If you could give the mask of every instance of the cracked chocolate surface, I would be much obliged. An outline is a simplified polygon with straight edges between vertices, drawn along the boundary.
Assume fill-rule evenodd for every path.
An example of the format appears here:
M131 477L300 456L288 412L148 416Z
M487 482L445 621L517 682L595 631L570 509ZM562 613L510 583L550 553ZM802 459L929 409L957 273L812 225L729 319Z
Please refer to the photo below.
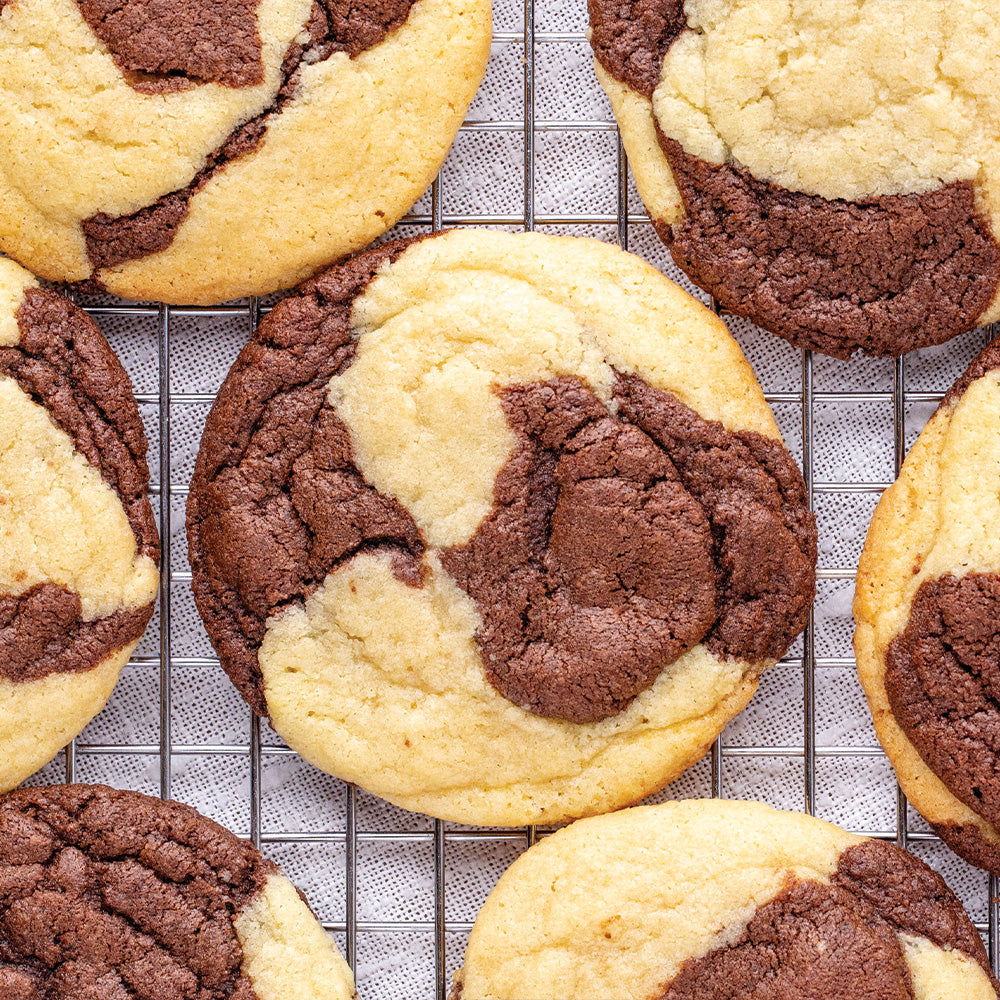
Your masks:
M99 786L64 786L16 791L0 799L0 999L15 1000L256 1000L252 983L241 974L242 950L233 925L234 917L263 890L266 880L277 869L249 845L187 806Z
M222 145L208 156L204 166L185 188L165 194L155 202L129 215L117 217L100 212L82 223L88 258L95 271L111 267L168 249L187 215L191 197L229 163L253 152L263 142L271 120L282 112L295 98L301 67L328 59L335 52L346 52L352 58L380 43L387 35L405 22L415 0L367 0L361 3L351 3L346 0L315 0L304 29L307 39L304 43L294 41L286 54L282 67L282 83L271 107L237 128ZM208 17L214 3L204 10L204 0L188 0L201 17ZM141 17L146 4L133 0L126 8L137 8L136 16ZM121 7L123 0L88 0L93 3ZM150 0L156 4L164 4L168 14L173 8L172 0ZM253 30L256 39L256 6L259 0L252 0ZM201 36L198 46L211 48ZM249 13L251 0L244 0ZM246 87L252 83L232 84Z
M256 86L264 80L260 40L257 28L257 11L261 0L75 0L83 16L94 33L108 48L116 63L134 88L142 92L157 93L196 83L212 82L235 88Z
M996 987L981 939L959 903L938 874L913 856L883 842L867 841L845 851L829 885L795 880L771 902L758 908L735 945L721 947L700 958L687 960L660 1000L721 1000L752 997L756 1000L914 1000L914 991L897 932L922 935L941 947L959 950L979 963Z
M974 326L995 294L1000 276L1000 251L987 220L977 213L972 182L955 182L923 195L891 195L859 202L835 201L783 189L730 165L713 165L685 153L678 142L659 136L681 194L685 216L675 228L659 222L656 227L676 262L698 285L710 291L724 307L786 337L792 343L846 359L857 348L875 356L896 356L915 348L940 343Z
M483 623L476 635L490 682L508 699L541 715L586 722L616 714L653 682L663 665L703 640L717 655L758 662L780 656L803 626L813 596L816 535L800 472L781 444L752 433L731 434L635 376L620 376L615 392L619 415L614 418L579 378L563 378L500 390L503 408L520 445L496 478L494 509L467 544L440 552L442 564L477 604ZM349 337L349 308L380 265L406 249L404 242L378 249L322 276L274 310L238 359L210 415L189 498L188 527L196 599L226 670L257 712L267 712L257 655L268 617L290 602L307 599L339 563L362 551L388 551L399 578L419 588L424 541L407 510L366 483L353 460L348 432L326 400L328 380L351 365L355 348Z
M93 320L69 301L49 291L29 287L16 316L21 340L16 346L0 347L0 374L12 378L37 404L41 405L119 497L136 540L139 554L159 560L159 538L147 494L149 481L145 435L127 374ZM93 622L81 621L79 596L52 584L42 584L17 597L0 594L0 677L18 681L35 680L54 672L75 672L89 669L118 649L141 636L153 613L153 603L138 609L126 609Z
M996 778L1000 755L1000 637L996 624L1000 613L1000 577L990 574L971 574L961 577L949 575L924 582L917 591L905 630L889 644L886 656L885 687L894 716L926 764L958 799L995 826L1000 825L1000 790Z

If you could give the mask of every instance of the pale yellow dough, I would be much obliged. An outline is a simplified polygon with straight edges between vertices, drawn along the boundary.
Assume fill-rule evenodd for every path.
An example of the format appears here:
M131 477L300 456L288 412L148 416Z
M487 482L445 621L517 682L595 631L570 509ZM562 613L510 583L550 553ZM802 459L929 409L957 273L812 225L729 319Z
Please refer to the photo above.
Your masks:
M513 864L487 899L472 930L461 972L462 1000L646 1000L658 997L684 961L738 940L754 912L784 889L789 878L826 883L836 870L841 852L864 840L821 821L793 813L777 812L762 804L713 800L680 802L632 809L580 821L541 841ZM996 1000L985 973L973 960L941 948L920 936L901 935L918 1000Z
M933 824L955 823L973 825L989 844L1000 846L1000 832L958 800L925 764L892 715L885 688L886 652L891 641L906 627L913 599L922 582L948 574L1000 573L1000 544L995 527L1000 523L1000 407L1000 372L993 371L972 383L956 404L940 409L927 424L907 456L897 481L885 492L875 512L858 569L854 613L857 625L854 641L859 676L871 708L877 734L893 764L901 787L918 811Z
M684 213L667 162L655 138L654 121L689 154L711 163L732 163L785 189L825 198L854 200L882 195L924 193L956 180L975 181L978 209L1000 234L1000 66L994 56L1000 47L1000 7L982 0L685 0L688 28L668 49L652 101L613 79L598 64L597 75L612 103L640 193L653 218L667 224L680 223ZM984 323L1000 318L1000 294L978 321Z
M270 875L260 896L236 916L234 924L243 952L242 972L249 979L259 1000L351 1000L355 995L353 974L331 938L323 929L290 881L282 875Z
M376 277L354 304L351 322L359 338L355 362L330 384L330 398L350 431L357 465L368 483L405 504L432 548L467 542L493 507L493 483L515 444L493 387L566 375L580 376L611 409L612 366L675 394L707 418L778 439L778 431L749 366L721 321L646 263L605 244L540 235L455 231L414 245ZM401 584L383 557L360 554L329 575L319 593L271 618L258 656L271 723L290 745L315 764L407 808L458 821L507 825L553 821L617 808L656 790L702 756L725 723L747 703L768 663L721 661L699 645L676 661L627 710L596 724L577 724L536 716L507 701L487 683L475 638L479 613L431 552L423 559L426 578L422 589Z
M363 247L397 221L433 180L485 71L491 36L490 0L418 0L404 25L352 61L344 52L303 68L295 99L270 123L263 144L251 154L229 163L194 195L174 242L164 251L99 272L97 276L115 295L175 302L208 303L291 286L327 263ZM80 223L99 211L114 216L130 213L189 183L235 127L270 107L278 91L283 56L307 20L312 0L262 0L258 16L266 78L259 87L241 89L208 84L172 94L142 95L128 86L103 44L93 35L73 0L16 0L0 16L0 147L11 153L0 161L0 247L40 275L55 280L81 280L91 275Z
M155 600L159 577L154 561L141 553L119 497L77 450L69 436L10 377L0 375L0 595L18 596L41 583L54 583L80 595L83 619L89 622L122 609L142 608ZM0 677L0 791L9 790L46 763L102 709L138 641L128 643L87 672L54 674L21 684ZM0 346L16 346L20 338L15 317L26 289L36 284L28 273L10 261L0 260Z

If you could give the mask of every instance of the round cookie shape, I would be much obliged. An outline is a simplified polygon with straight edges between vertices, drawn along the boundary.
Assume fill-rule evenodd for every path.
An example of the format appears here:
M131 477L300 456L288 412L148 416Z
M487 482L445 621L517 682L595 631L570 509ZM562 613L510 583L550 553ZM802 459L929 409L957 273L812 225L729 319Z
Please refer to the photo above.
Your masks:
M102 786L72 785L18 790L0 799L0 995L23 1000L160 1000L351 1000L355 995L352 973L302 897L273 862L264 859L254 847L186 805Z
M249 704L309 761L407 808L462 821L505 825L558 820L636 801L696 761L804 625L814 588L815 528L800 473L784 447L751 370L722 322L641 260L594 241L460 230L379 247L319 276L272 310L234 364L207 421L188 500L188 533L195 599L223 665Z
M630 809L577 822L536 844L511 866L488 897L470 935L463 966L456 974L451 1000L563 1000L734 1000L751 996L757 1000L994 1000L1000 986L993 977L982 941L962 906L938 874L918 859L890 844L859 837L807 816L776 811L759 803L692 800Z
M0 249L46 279L106 290L122 297L180 303L211 303L292 286L331 262L358 250L393 225L425 190L439 169L485 71L491 36L490 0L377 0L361 5L332 0L8 0L0 6L0 109Z
M151 618L158 587L159 538L148 498L147 444L129 378L93 320L69 301L40 287L28 273L9 260L0 260L0 791L12 788L48 761L79 732L104 705Z
M1000 506L1000 440L995 430L1000 411L1000 345L987 345L947 395L910 450L896 482L885 492L874 514L859 567L855 603L857 665L879 736L906 795L950 847L974 864L1000 875L1000 786L996 778L1000 747L1000 712L997 708L1000 662L1000 549L996 535Z
M931 0L915 5L904 0L873 0L845 6L820 0L791 4L759 0L724 3L714 0L588 0L597 75L611 101L640 193L657 230L680 268L730 310L801 346L845 358L858 349L877 356L898 356L1000 318L1000 216L996 209L1000 169L1000 147L993 128L1000 77L992 55L1000 39L1000 14L984 0Z

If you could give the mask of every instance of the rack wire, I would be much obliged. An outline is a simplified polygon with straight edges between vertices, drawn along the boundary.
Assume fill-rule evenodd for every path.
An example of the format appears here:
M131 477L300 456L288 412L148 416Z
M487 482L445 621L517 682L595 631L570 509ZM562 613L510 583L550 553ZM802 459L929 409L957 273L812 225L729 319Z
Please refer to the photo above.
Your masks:
M357 971L361 1000L445 1000L478 906L507 865L546 831L467 828L407 814L307 767L248 711L232 691L191 612L182 519L193 446L217 388L183 374L191 351L206 351L222 374L271 301L248 300L211 308L182 308L105 299L82 300L132 370L152 445L153 499L161 527L163 562L158 615L105 713L36 780L100 780L187 800L261 846L297 880ZM779 807L802 810L911 849L945 874L984 934L995 969L1000 953L997 882L953 857L906 803L872 731L848 644L854 569L869 516L934 404L993 331L979 331L947 346L893 363L857 360L847 364L787 348L745 322L725 317L755 367L788 444L800 460L820 528L819 595L803 638L766 678L750 707L717 740L710 755L654 800L701 795L764 799ZM582 9L568 11L556 0L523 0L498 7L488 78L438 180L392 235L470 225L592 235L638 253L686 284L655 236L630 181L622 144L591 70ZM560 149L588 148L602 182L594 205L554 203L547 172L561 169ZM470 183L468 159L500 142L502 174ZM520 169L519 202L488 208L477 200L486 179L511 192ZM573 88L596 95L577 113L566 111L561 96ZM871 452L860 464L844 458L845 448ZM846 806L837 790L850 786L854 801ZM203 704L210 702L216 723L206 725Z

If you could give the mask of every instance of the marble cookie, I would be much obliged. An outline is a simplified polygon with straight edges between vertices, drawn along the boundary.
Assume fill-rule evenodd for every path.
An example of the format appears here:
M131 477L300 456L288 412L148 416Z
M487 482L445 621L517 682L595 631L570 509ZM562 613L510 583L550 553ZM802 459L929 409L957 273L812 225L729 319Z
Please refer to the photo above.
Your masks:
M885 492L874 514L858 570L854 610L857 626L854 642L859 675L872 710L876 730L906 795L948 845L969 861L1000 876L1000 708L1000 543L997 530L1000 516L1000 345L986 347L949 392L910 450L896 483Z
M979 933L940 876L915 857L887 843L856 836L816 819L750 802L691 800L631 809L578 822L539 842L513 864L487 899L475 923L450 1000L816 1000L996 1000L997 989Z
M208 303L290 287L329 263L363 247L394 224L433 181L482 78L491 45L490 0L377 0L359 5L340 0L0 0L0 248L42 277L60 282L85 282L124 297L179 303Z
M21 790L0 798L0 997L11 1000L351 1000L355 995L352 973L302 897L274 863L263 858L255 848L186 805L101 786L71 785Z
M52 758L103 707L151 617L158 587L159 539L148 497L147 444L129 378L94 322L65 298L38 287L31 275L9 260L0 259L0 791L12 788Z
M588 0L598 79L610 98L641 196L677 264L724 306L799 345L844 358L857 351L895 357L1000 318L1000 226L1000 69L994 56L1000 43L1000 10L985 0L868 0L856 3L814 0Z
M307 760L405 807L468 822L517 825L607 810L637 800L698 759L804 625L814 591L815 528L800 473L785 449L751 370L722 322L637 257L589 240L458 230L420 240L387 245L323 274L273 310L236 361L209 416L187 505L194 595L223 664L247 700Z

